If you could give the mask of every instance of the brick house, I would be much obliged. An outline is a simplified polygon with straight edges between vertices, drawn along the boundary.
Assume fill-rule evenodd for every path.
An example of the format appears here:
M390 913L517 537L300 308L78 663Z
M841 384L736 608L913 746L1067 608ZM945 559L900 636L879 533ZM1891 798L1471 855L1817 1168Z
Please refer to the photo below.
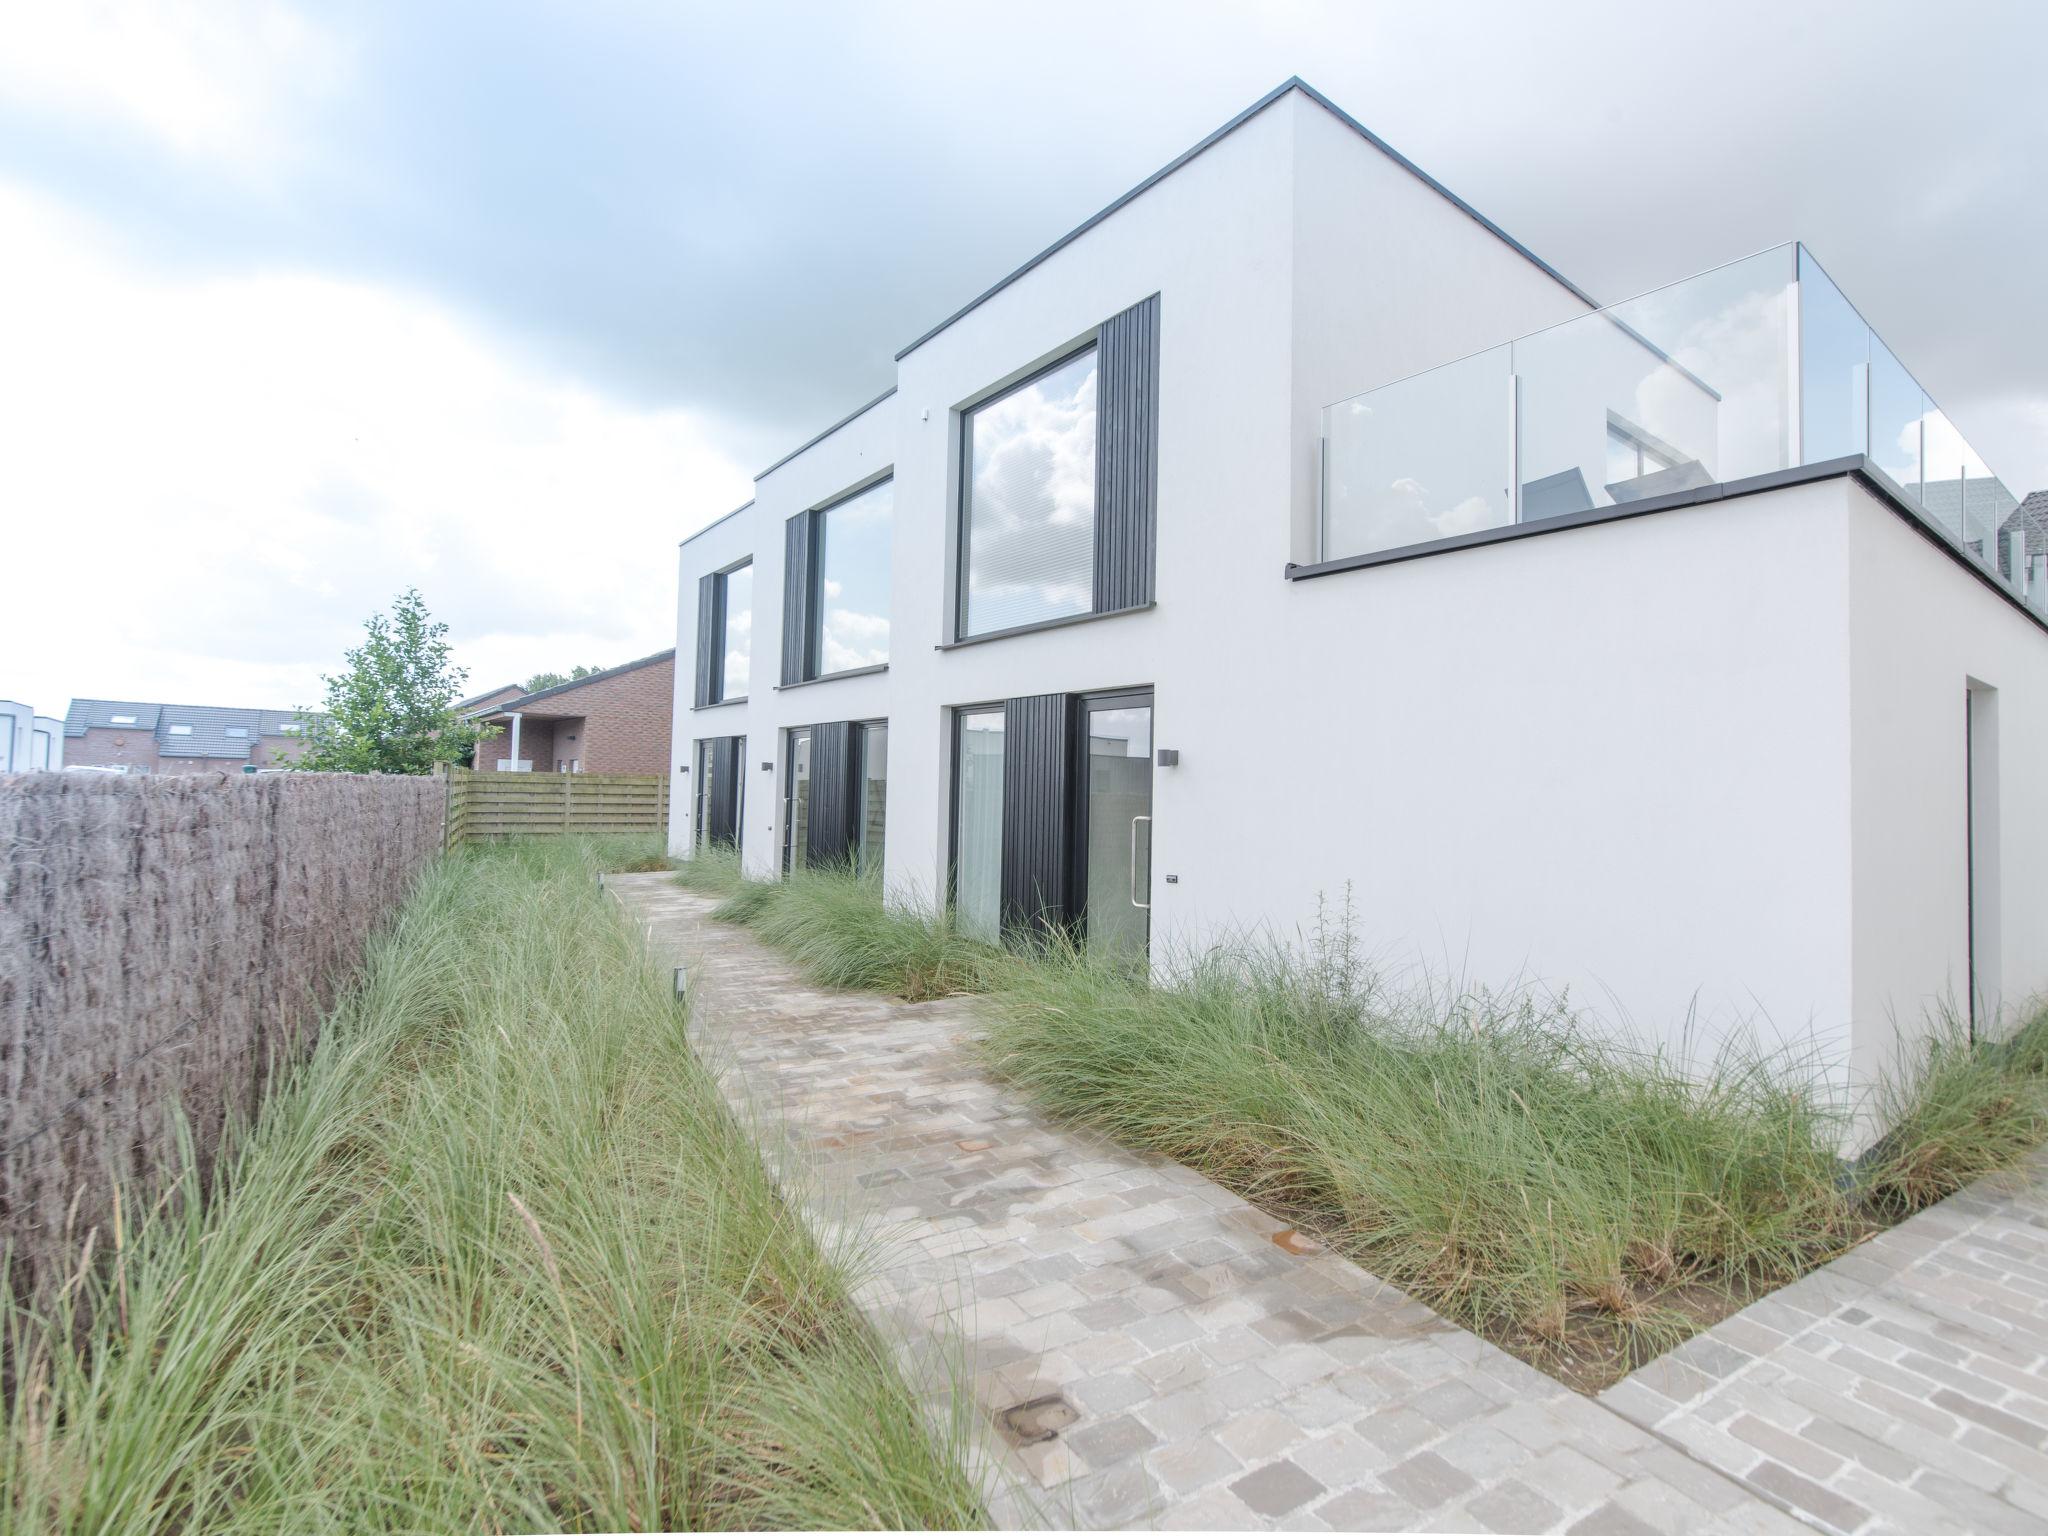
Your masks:
M554 687L501 699L504 689L480 696L488 702L464 711L470 718L500 727L501 734L477 746L475 765L479 771L520 771L510 766L515 761L528 765L524 771L659 774L668 772L673 704L674 650L669 650Z
M67 766L118 767L131 772L173 773L254 771L289 763L304 751L302 716L296 711L183 705L95 699L73 699L64 724L63 763Z

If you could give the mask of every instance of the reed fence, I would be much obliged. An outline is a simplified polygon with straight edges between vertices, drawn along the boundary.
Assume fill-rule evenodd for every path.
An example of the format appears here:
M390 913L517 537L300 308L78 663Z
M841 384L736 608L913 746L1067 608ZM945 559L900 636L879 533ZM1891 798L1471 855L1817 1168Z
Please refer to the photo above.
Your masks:
M444 787L430 778L315 774L132 776L42 773L0 777L0 1230L16 1295L29 1296L74 1267L92 1229L105 1252L116 1188L128 1213L154 1199L181 1162L176 1110L182 1108L202 1170L210 1166L228 1123L254 1114L272 1072L308 1050L320 1019L361 959L363 948L443 845Z

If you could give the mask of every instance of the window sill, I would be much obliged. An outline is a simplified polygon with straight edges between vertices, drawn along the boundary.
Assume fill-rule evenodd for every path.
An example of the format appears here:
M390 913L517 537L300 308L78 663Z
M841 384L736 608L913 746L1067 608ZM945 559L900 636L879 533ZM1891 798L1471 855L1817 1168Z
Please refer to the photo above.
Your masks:
M747 696L739 696L734 698L726 699L707 704L692 706L693 712L699 712L741 705L748 702Z
M787 691L836 681L885 673L889 670L887 662L861 668L849 669L812 678L803 679L794 683L775 685L772 691Z
M1071 615L958 639L936 645L933 649L944 652L1036 633L1151 611L1157 606L1154 601L1138 605L1104 612L1093 612Z

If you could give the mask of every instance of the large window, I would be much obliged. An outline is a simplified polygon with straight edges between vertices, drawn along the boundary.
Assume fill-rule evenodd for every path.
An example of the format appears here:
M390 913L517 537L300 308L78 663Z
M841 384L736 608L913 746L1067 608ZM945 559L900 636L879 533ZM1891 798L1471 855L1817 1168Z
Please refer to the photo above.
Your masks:
M719 579L721 646L718 690L714 702L744 699L749 692L753 569L749 563L721 574Z
M963 639L1089 612L1094 608L1098 348L1091 346L962 414L963 500L959 633Z
M955 779L954 902L960 931L989 943L999 942L1001 934L1001 875L1004 763L1004 712L1000 707L960 711L956 716Z
M824 676L887 664L889 654L891 525L893 513L893 481L884 481L817 513L811 546L815 571L809 652L812 676Z

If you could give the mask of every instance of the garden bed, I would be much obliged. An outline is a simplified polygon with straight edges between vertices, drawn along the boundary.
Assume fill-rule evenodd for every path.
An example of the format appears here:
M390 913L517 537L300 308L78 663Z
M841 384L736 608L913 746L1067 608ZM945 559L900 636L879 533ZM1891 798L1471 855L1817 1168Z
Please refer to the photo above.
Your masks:
M1 1511L18 1528L59 1531L373 1529L453 1531L965 1526L982 1521L981 1493L964 1469L965 1426L936 1427L849 1302L849 1272L784 1201L689 1047L671 984L597 887L599 867L661 867L658 849L564 839L474 850L441 861L381 940L305 1066L287 1076L223 1166L219 1196L204 1208L189 1188L155 1213L131 1210L79 1258L79 1278L50 1309L8 1318L4 1365L17 1390L0 1459Z
M1863 1107L1892 1132L1854 1164L1838 1157L1852 1119L1815 1062L1739 1039L1689 1063L1611 1043L1541 997L1394 988L1360 961L1348 911L1328 912L1304 946L1238 945L1172 966L1173 986L1057 942L1014 953L963 938L942 913L885 909L874 884L814 871L772 884L740 881L729 860L697 860L677 878L723 897L717 916L744 923L790 954L813 982L920 996L984 991L983 1059L1050 1112L1193 1167L1579 1390L1595 1391L1768 1291L2020 1155L2048 1134L2048 1017L2035 1017L2006 1042L1973 1046L1953 1021L1933 1021L1929 1046Z

